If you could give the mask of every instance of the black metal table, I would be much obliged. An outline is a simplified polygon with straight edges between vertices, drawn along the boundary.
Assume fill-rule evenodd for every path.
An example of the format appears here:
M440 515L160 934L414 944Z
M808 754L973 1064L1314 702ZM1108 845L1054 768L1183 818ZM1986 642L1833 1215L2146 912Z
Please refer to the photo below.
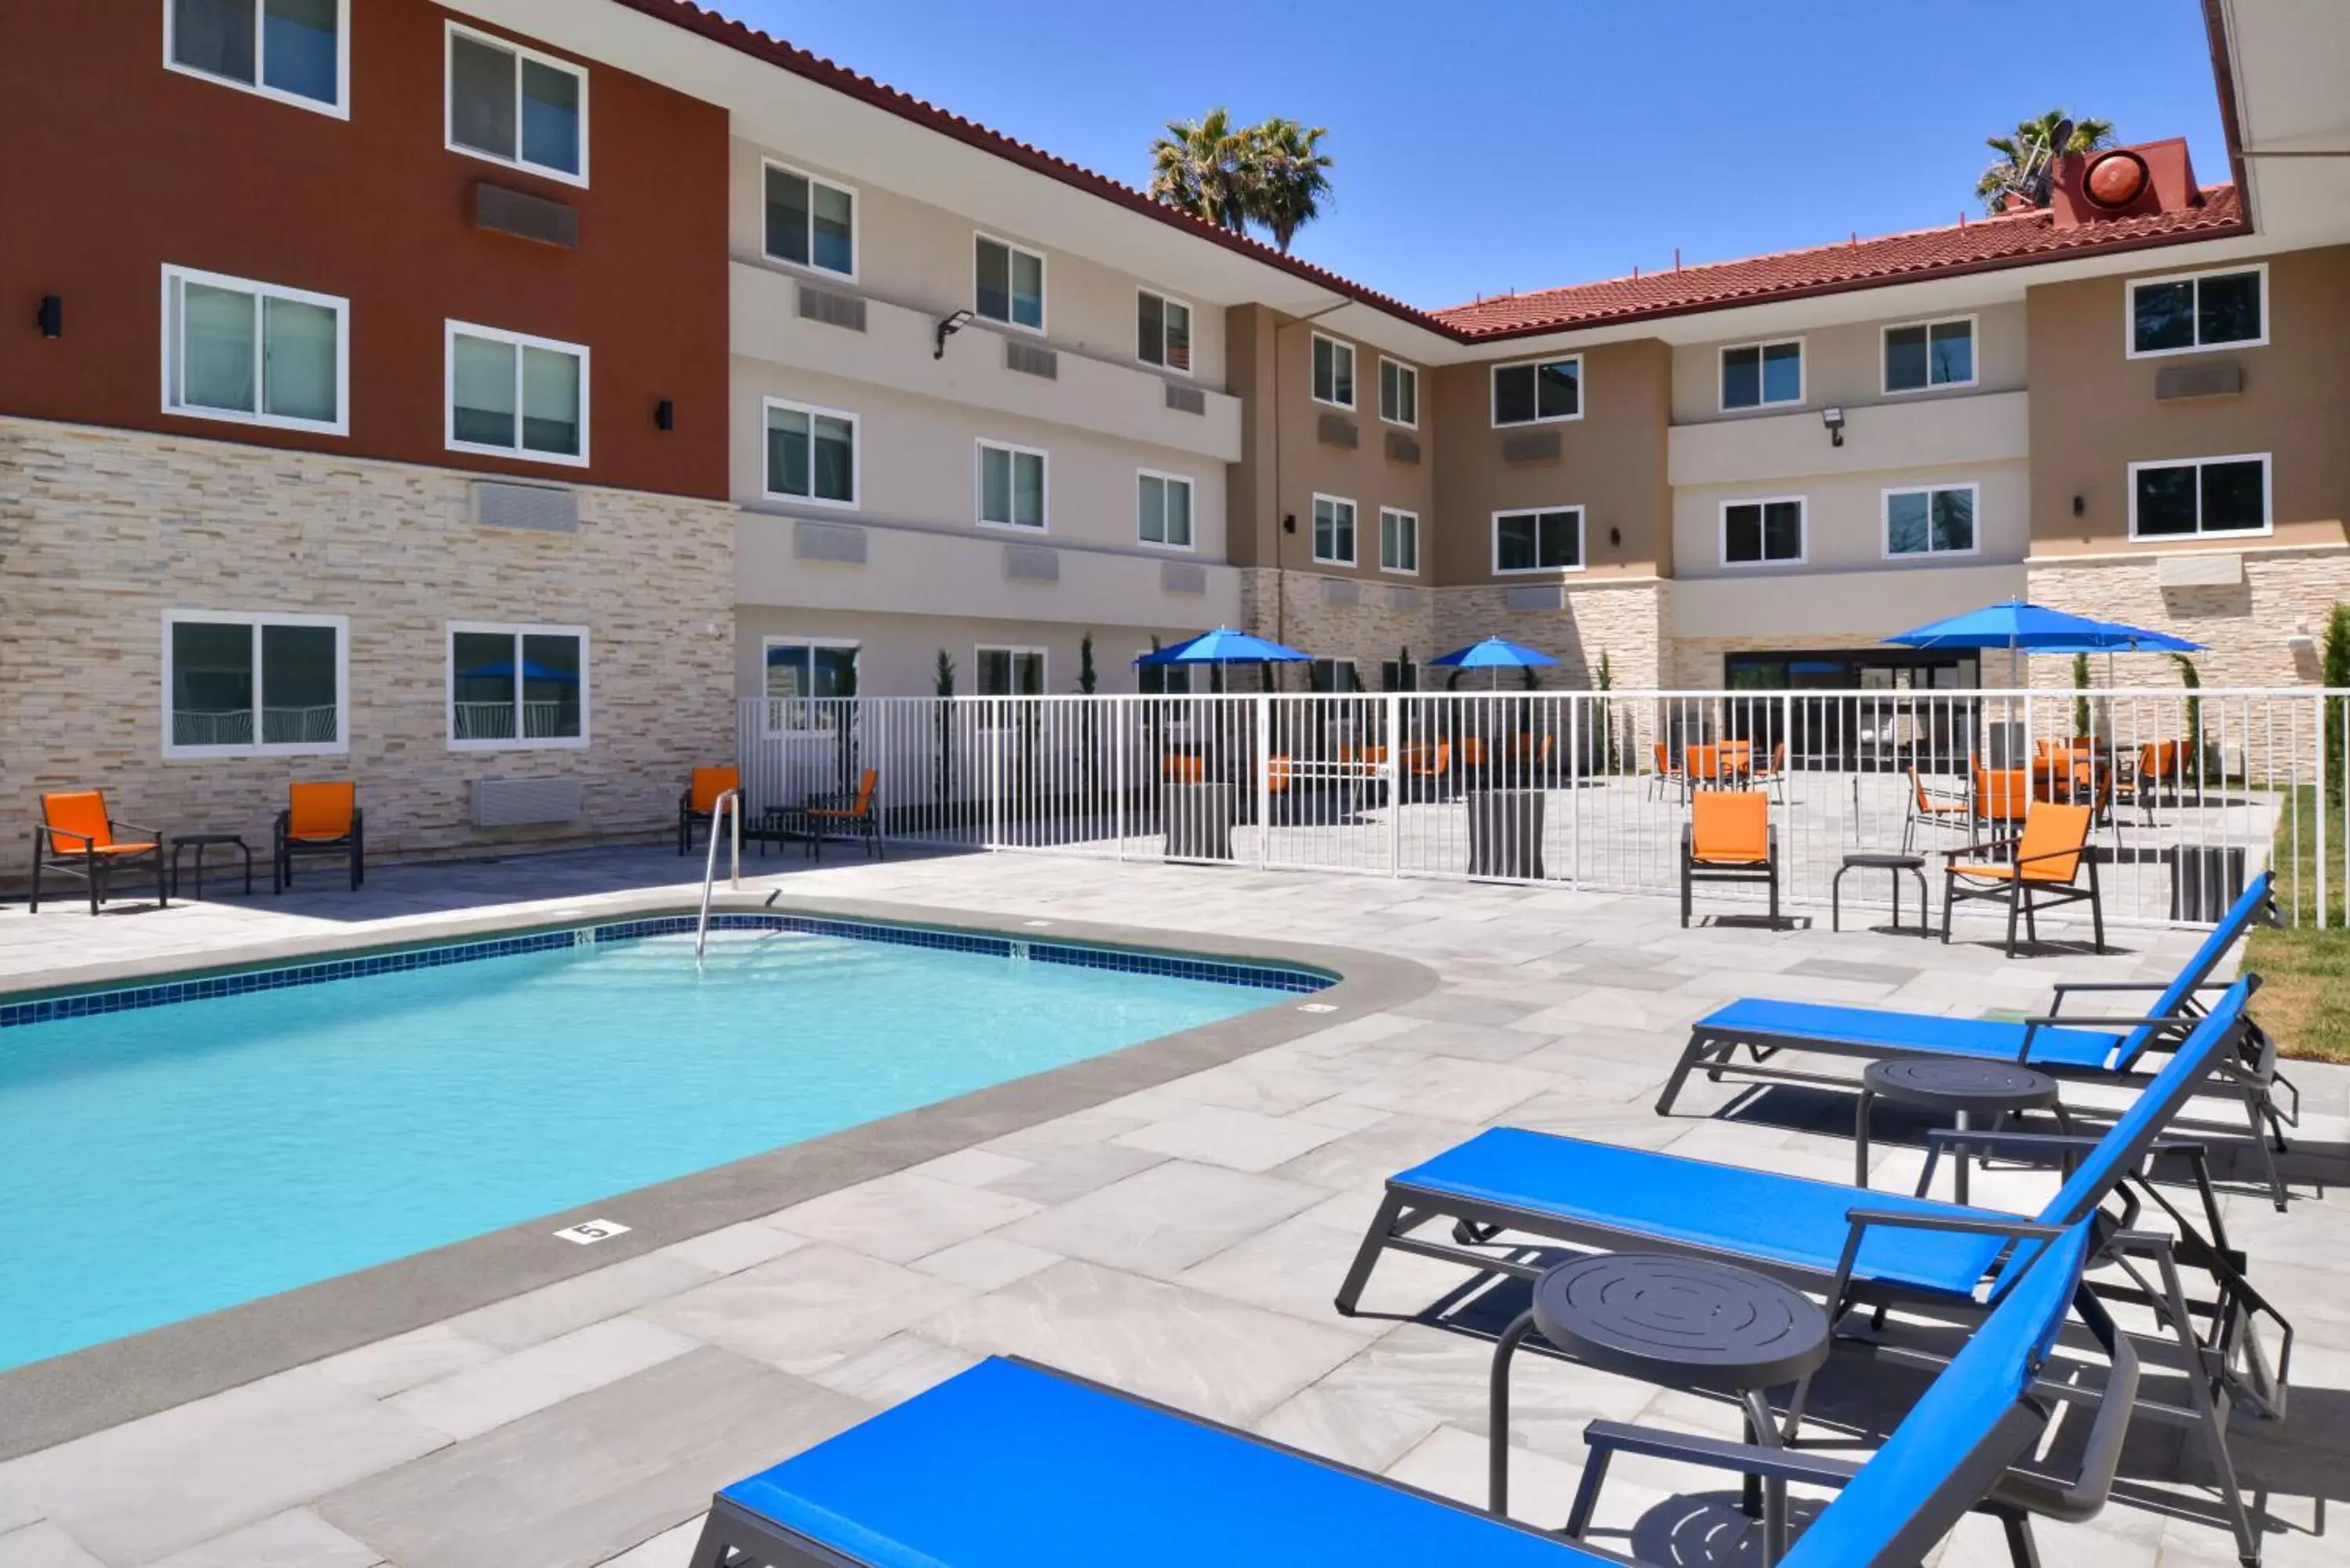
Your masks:
M1492 1366L1489 1475L1492 1512L1507 1510L1508 1374L1516 1347L1532 1333L1586 1366L1660 1386L1733 1391L1744 1408L1748 1440L1777 1448L1800 1418L1805 1384L1827 1358L1832 1326L1825 1310L1798 1291L1758 1272L1725 1263L1672 1254L1607 1253L1565 1263L1542 1273L1533 1287L1531 1304L1501 1336ZM1765 1562L1775 1563L1787 1546L1784 1482L1747 1478L1745 1510L1763 1522ZM1768 1390L1793 1385L1784 1435L1772 1411Z
M253 895L253 857L251 849L240 835L230 833L208 833L176 836L172 840L172 889L173 897L182 897L182 853L192 847L196 851L194 868L196 898L202 899L207 847L232 846L242 854L245 897Z
M2059 1085L2053 1076L2016 1064L1970 1058L1898 1057L1872 1063L1866 1068L1856 1114L1856 1185L1867 1188L1871 1112L1878 1099L1952 1116L1955 1127L1967 1130L1975 1116L1989 1116L1997 1120L2027 1110L2048 1108L2067 1135L2071 1126L2058 1097ZM1962 1144L1956 1147L1955 1198L1960 1204L1968 1203L1970 1153Z
M1905 871L1915 877L1918 887L1920 909L1919 935L1931 934L1930 892L1924 873L1925 859L1922 856L1897 853L1856 852L1846 854L1831 882L1832 931L1840 930L1840 886L1844 876L1856 869L1881 869L1888 871L1892 887L1892 929L1897 933L1901 929L1899 913L1901 876Z

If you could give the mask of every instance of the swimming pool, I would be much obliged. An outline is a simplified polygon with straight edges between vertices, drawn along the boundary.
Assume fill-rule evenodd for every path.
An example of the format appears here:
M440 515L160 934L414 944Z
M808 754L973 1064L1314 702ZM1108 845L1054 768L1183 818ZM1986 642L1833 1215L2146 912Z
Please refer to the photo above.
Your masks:
M698 976L689 919L643 919L0 1007L0 1212L8 1218L0 1266L0 1367L17 1366L347 1272L1276 1002L1329 978L1285 969L785 916L723 917Z

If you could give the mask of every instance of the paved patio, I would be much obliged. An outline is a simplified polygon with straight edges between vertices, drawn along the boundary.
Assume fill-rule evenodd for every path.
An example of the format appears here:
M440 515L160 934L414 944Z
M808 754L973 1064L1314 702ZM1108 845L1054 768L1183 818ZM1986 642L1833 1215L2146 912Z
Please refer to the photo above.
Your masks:
M1401 955L1435 971L1437 989L1399 1006L360 1348L0 1465L0 1568L171 1567L679 1568L709 1492L995 1351L1024 1354L1448 1494L1482 1499L1491 1300L1426 1311L1464 1283L1459 1270L1392 1255L1375 1276L1363 1318L1339 1319L1328 1303L1387 1173L1500 1121L1844 1180L1852 1158L1835 1106L1704 1089L1667 1119L1648 1108L1690 1019L1738 994L1872 1002L1964 1014L2041 1006L2050 980L2167 974L2193 939L2128 929L2108 957L2006 961L1991 947L1819 927L1679 929L1669 901L1534 888L1130 865L1006 855L765 867L795 898L889 899L989 921L1099 921L1219 939L1274 938ZM2290 1216L2246 1189L2225 1203L2255 1278L2301 1328L2287 1421L2239 1420L2234 1449L2248 1486L2265 1488L2276 1568L2344 1560L2329 1502L2350 1492L2350 1214L2337 1189L2350 1141L2350 1070L2299 1068L2307 1114ZM360 929L390 940L439 918L508 906L515 919L590 914L608 895L679 885L685 862L656 850L376 871L368 888L107 915L0 909L0 974L22 979L106 963L189 964L248 947ZM1528 1356L1516 1376L1514 1501L1531 1521L1563 1519L1593 1417L1646 1419L1732 1435L1730 1407ZM2196 1568L2234 1561L2195 1458L2161 1428L2135 1436L2115 1501L2096 1521L2043 1532L2048 1563ZM1712 1476L1620 1460L1601 1508L1599 1543L1684 1561L1754 1561ZM1829 1412L1892 1407L1915 1381L1844 1350L1823 1376ZM1971 1519L1934 1561L1957 1565L2005 1561L1994 1531ZM1996 1171L1978 1179L1977 1200L2037 1207L2047 1178ZM1913 1180L1919 1152L1900 1135L1880 1140L1877 1185Z

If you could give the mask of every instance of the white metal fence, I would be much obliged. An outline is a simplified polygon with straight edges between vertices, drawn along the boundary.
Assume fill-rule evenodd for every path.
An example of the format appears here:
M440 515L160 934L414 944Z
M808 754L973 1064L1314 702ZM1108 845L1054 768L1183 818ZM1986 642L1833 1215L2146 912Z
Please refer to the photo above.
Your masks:
M2093 806L2093 856L2109 922L2194 925L2212 920L2246 877L2274 861L2281 901L2294 922L2338 923L2350 861L2341 802L2350 770L2340 738L2350 692L2168 690L1568 691L744 701L736 738L752 829L789 826L789 812L820 796L853 800L868 770L881 837L923 846L1247 865L1391 877L1483 879L1677 895L1690 794L1713 788L1758 790L1769 795L1785 903L1824 906L1848 854L1917 852L1938 878L1939 853L2012 836L2034 801ZM1854 874L1840 889L1848 909L1886 906L1886 874ZM1759 888L1701 888L1704 905L1761 898Z

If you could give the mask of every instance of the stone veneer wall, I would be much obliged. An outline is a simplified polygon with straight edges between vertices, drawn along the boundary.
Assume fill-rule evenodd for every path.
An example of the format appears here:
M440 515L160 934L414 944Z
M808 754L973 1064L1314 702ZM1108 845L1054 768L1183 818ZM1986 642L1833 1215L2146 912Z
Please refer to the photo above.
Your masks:
M2350 545L2248 549L2241 554L2243 581L2232 587L2159 587L2157 557L2141 556L2041 558L2028 564L2031 599L2053 608L2168 631L2208 645L2210 651L2193 656L2204 686L2270 687L2315 684L2321 677L2315 651L2294 653L2287 639L2301 632L2321 641L2334 605L2350 601ZM2178 683L2175 664L2159 655L2122 655L2116 659L2114 677L2119 685L2168 688ZM2071 660L2056 658L2030 659L2030 677L2036 686L2070 686ZM2092 680L2106 683L2105 659L2093 659Z
M676 796L691 766L733 756L733 506L703 500L582 487L576 534L475 526L467 476L436 469L3 418L0 421L0 838L12 846L0 875L23 879L23 846L43 790L102 785L117 815L173 832L240 831L265 867L272 822L291 780L356 777L372 858L430 857L659 835L673 826ZM348 616L348 754L168 760L162 755L161 619L166 609L303 612ZM447 748L446 621L576 624L588 628L589 745L582 749L459 753ZM584 782L585 819L563 826L481 831L471 825L471 782L482 777L577 777Z

